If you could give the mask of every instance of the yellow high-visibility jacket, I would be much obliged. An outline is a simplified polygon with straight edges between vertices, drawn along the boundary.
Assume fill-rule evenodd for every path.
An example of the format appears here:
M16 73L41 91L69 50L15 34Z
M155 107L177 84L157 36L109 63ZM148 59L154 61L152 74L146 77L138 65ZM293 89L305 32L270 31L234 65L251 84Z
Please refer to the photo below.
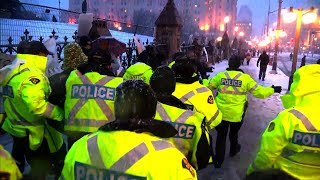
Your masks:
M250 92L254 97L261 98L266 98L270 96L274 93L274 89L270 87L264 87L259 85L255 80L251 78L251 76L240 71L230 70L226 70L228 71L221 72L215 75L210 81L208 87L210 89L218 89L218 94L215 99L218 107L222 114L222 119L226 121L235 122L241 122L243 113L244 113L245 104L248 100L247 99L247 93Z
M1 144L0 145L0 172L3 173L7 173L9 177L8 178L8 179L13 180L22 179L22 175L19 169L16 164L15 160L12 158L10 153L5 150Z
M194 107L194 111L198 112L202 114L206 117L206 124L209 130L212 129L221 123L222 118L222 114L219 110L213 96L212 91L203 85L200 84L199 81L197 81L190 84L186 84L178 82L176 84L176 88L173 94L171 95L173 95L182 101L183 103L193 105Z
M290 93L281 97L283 104L287 109L283 111L273 120L272 120L262 136L260 148L254 161L249 167L248 174L252 173L253 171L271 168L276 168L281 170L298 179L308 179L312 180L316 179L320 179L320 122L319 120L320 112L318 108L320 104L320 84L316 83L320 78L320 65L308 65L299 69L294 75L293 83L290 89Z
M115 120L114 109L115 88L121 83L122 83L123 79L118 77L113 77L102 75L96 72L90 72L83 75L77 70L73 70L70 74L67 80L66 85L66 98L64 108L65 106L65 122L64 129L65 131L82 132L94 132L98 130L102 126L108 122Z
M197 179L197 174L183 154L169 142L154 136L148 133L139 133L119 130L106 132L100 131L83 137L74 144L66 156L62 173L60 179L72 180L75 179L132 179L141 180L145 179L160 180L176 180Z
M194 167L198 170L206 167L212 157L211 144L209 136L209 132L205 125L205 116L199 113L189 110L182 109L164 104L158 102L156 114L155 119L164 121L170 123L178 132L174 137L167 139L171 142L185 155Z
M62 134L47 124L47 119L61 121L64 119L64 114L62 109L48 102L47 99L51 91L50 85L48 79L44 74L48 57L24 54L18 54L15 62L20 63L15 65L14 69L8 70L10 66L2 68L0 71L7 73L1 83L4 89L7 89L7 95L4 104L4 108L7 116L2 127L7 132L13 136L20 137L29 137L29 146L31 150L36 150L42 143L44 137L47 141L49 146L50 152L55 152L59 150L63 143Z

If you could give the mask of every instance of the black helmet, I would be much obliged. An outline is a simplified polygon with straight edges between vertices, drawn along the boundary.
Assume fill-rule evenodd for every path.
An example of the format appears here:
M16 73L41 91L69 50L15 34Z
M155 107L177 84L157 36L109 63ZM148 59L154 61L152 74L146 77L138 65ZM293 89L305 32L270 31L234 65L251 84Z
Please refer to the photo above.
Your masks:
M150 79L150 85L152 88L156 93L169 94L171 95L175 90L176 81L174 72L168 67L166 66L159 66L152 75Z
M127 122L131 119L150 119L154 117L156 112L157 100L155 95L152 89L146 84L140 80L126 80L116 88L115 107L115 115L118 120Z
M239 68L241 64L240 59L240 57L236 55L234 55L230 57L228 64L230 68L234 69L238 69Z

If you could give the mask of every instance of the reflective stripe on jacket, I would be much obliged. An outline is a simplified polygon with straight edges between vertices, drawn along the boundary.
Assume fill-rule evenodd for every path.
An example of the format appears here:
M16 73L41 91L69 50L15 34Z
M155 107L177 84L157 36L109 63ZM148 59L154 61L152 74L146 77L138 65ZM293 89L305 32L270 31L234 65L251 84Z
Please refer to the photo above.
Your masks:
M7 80L7 86L12 87L12 97L8 96L5 101L4 106L7 117L2 127L4 130L13 136L18 137L24 137L29 136L29 146L31 150L37 150L41 145L44 137L47 140L50 152L55 152L59 150L63 143L62 134L57 131L46 123L47 120L55 120L59 121L63 120L63 110L47 101L47 99L51 91L50 85L48 80L41 70L33 67L26 63L19 66L19 70ZM38 58L39 61L45 61L41 57L30 55L30 58ZM29 57L27 54L22 57Z
M210 154L207 158L204 163L202 159L197 162L197 158L200 158L199 154L196 154L207 150L202 149L198 149L198 144L202 135L207 138L206 139L209 147L211 142L210 143L209 135L208 131L204 131L206 134L202 134L202 124L205 118L202 114L188 110L186 110L164 104L158 103L157 108L155 119L158 120L162 120L168 122L174 126L179 133L173 138L167 139L172 142L188 159L195 168L198 169L198 164L203 168L209 163L209 159L214 154ZM205 156L203 152L201 157Z
M261 146L256 158L248 170L248 174L255 170L271 168L271 167L280 169L292 176L298 179L320 179L320 125L319 119L314 110L300 107L298 108L293 108L285 110L278 115L278 117L271 122L262 137Z
M229 70L227 71L221 72L216 75L211 79L208 87L211 89L218 89L218 94L216 98L217 105L219 109L222 113L222 119L227 121L234 122L239 122L242 120L242 116L244 112L245 103L247 102L247 93L250 92L254 96L258 98L266 98L270 96L274 93L274 89L270 87L265 87L258 85L258 83L247 74L243 73L239 71L233 71Z
M176 88L174 93L172 94L186 104L190 104L194 106L194 110L202 114L206 117L206 124L210 130L215 127L219 124L221 123L222 118L222 114L219 110L215 101L211 90L206 87L202 85L201 85L198 81L191 84L176 83Z
M123 80L122 78L105 76L95 72L85 73L87 74L83 75L77 70L73 70L70 74L69 78L67 79L66 86L65 116L64 131L87 132L93 132L99 129L103 125L110 121L112 121L115 119L114 114L114 103L115 89Z
M174 145L169 142L148 134L146 133L138 133L126 131L115 131L105 132L99 131L95 133L85 136L76 142L68 153L66 157L61 177L61 179L82 179L90 175L94 179L112 179L111 176L115 179L120 176L126 179L150 179L157 180L170 179L174 180L197 179L196 171L191 167L183 165L186 160L182 153L174 147Z

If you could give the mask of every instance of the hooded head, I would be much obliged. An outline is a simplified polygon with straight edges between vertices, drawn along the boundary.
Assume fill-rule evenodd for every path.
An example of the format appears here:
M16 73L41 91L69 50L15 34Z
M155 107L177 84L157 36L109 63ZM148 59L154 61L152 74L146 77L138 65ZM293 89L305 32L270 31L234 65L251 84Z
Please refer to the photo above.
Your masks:
M189 59L187 58L183 59L180 59L175 62L172 66L172 70L174 71L176 77L179 78L190 78L194 76L194 75L197 71L196 67L193 62Z
M155 116L156 110L157 102L155 94L151 88L147 84L140 80L126 80L116 88L115 107L115 115L117 119L123 122L127 122L131 119L151 119Z
M67 44L64 49L64 53L63 68L65 69L69 69L69 68L73 69L77 67L77 66L86 62L87 62L88 58L82 51L80 45L75 42L73 42L68 44Z
M112 58L109 52L100 48L95 48L89 56L88 59L89 64L92 65L94 71L97 72L102 75L108 75L111 70L112 72L112 68L111 63L113 62L112 59Z
M281 96L281 99L285 108L289 108L295 106L307 104L318 103L320 96L320 84L316 82L318 82L320 78L320 65L316 64L312 64L301 67L294 74L293 78L293 82L291 85L289 94Z
M47 50L47 49L43 43L39 41L32 41L28 43L27 54L29 54L41 56L47 57L47 55L53 55L53 53Z
M230 57L228 64L230 69L238 69L240 66L241 65L240 58L239 56L234 55Z
M175 91L175 87L176 83L175 76L174 72L168 67L166 66L159 66L152 75L150 79L150 85L154 91L158 94L165 94L170 95Z

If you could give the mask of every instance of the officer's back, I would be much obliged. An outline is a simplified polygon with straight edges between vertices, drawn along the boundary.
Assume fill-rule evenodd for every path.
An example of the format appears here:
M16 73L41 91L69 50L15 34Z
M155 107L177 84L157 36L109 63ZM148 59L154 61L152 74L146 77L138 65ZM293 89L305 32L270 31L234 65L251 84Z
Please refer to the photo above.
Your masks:
M130 179L197 179L196 173L185 157L170 143L159 138L166 138L174 136L177 132L171 125L160 121L153 120L156 109L157 101L153 92L150 87L141 81L137 80L127 80L116 88L115 109L116 120L107 124L100 128L98 132L85 136L75 143L66 157L62 175L63 179L78 179L91 177L98 179L108 179L112 177L116 179L120 177Z

